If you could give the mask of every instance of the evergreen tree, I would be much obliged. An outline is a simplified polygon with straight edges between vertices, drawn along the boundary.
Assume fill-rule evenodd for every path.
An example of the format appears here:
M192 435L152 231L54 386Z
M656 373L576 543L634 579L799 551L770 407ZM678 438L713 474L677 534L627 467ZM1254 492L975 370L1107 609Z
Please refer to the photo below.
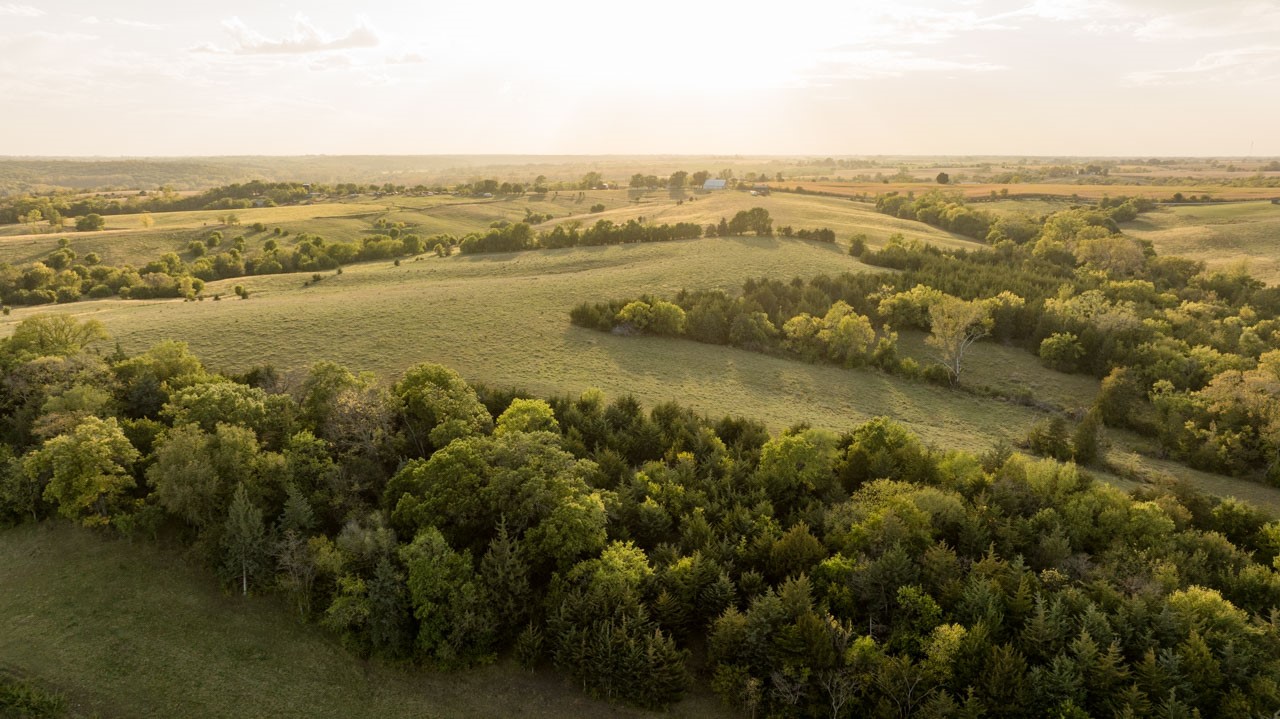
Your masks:
M242 594L247 596L250 578L257 575L265 566L268 546L262 511L255 506L250 499L244 483L237 485L224 527L223 537L224 559L224 569L230 575L239 577L242 588Z
M528 565L520 556L520 543L510 535L504 517L499 523L496 537L491 541L487 551L481 560L480 575L485 590L486 600L492 608L499 635L506 637L526 623L533 602Z

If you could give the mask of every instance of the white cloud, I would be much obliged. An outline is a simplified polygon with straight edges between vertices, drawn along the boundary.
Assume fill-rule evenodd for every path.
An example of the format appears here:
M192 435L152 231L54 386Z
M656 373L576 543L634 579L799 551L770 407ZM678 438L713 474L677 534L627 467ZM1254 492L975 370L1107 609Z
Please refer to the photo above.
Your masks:
M58 43L80 43L92 40L99 40L98 36L70 31L56 32L38 30L14 36L0 36L0 44L12 47L20 47L24 49L43 48ZM6 60L19 59L15 57L7 57Z
M340 37L332 37L314 25L308 18L300 14L295 17L292 32L278 39L270 38L251 28L237 16L223 21L222 25L233 37L233 46L225 48L206 43L196 47L195 51L246 55L267 54L305 54L338 50L376 47L381 44L380 38L363 19L352 29Z
M31 17L39 17L46 13L42 10L30 5L14 3L0 3L0 16Z
M1136 30L1135 35L1144 40L1175 40L1213 38L1227 38L1264 33L1269 34L1280 33L1280 7L1270 3L1227 3L1227 8L1220 5L1186 12L1167 14L1150 17Z
M318 71L322 71L351 68L354 64L353 60L350 56L340 53L330 54L319 56L308 64L311 70Z
M874 49L857 51L843 50L825 54L822 60L809 75L807 84L822 86L837 81L897 77L913 73L956 73L989 72L1004 70L1005 66L974 58L938 58L901 50Z
M427 62L427 58L424 54L417 52L407 52L388 57L385 62L390 65L405 64L419 64Z
M161 25L140 21L120 18L116 18L112 21L116 24L127 27L156 30L162 29Z
M1234 37L1255 34L1280 32L1280 5L1266 0L1219 0L1208 7L1197 0L1035 0L1031 4L1000 17L1033 17L1050 21L1074 24L1087 31L1095 33L1124 32L1142 40L1152 41Z
M893 4L860 15L852 26L841 28L851 41L844 47L863 46L870 44L888 46L937 44L970 33L985 31L1010 31L1018 28L1002 21L1010 15L984 15L972 10L950 10L916 6Z
M1253 84L1280 80L1280 46L1253 46L1208 53L1189 65L1168 70L1130 72L1125 78L1132 84L1145 85L1162 85L1183 84L1202 81L1225 82L1237 84Z

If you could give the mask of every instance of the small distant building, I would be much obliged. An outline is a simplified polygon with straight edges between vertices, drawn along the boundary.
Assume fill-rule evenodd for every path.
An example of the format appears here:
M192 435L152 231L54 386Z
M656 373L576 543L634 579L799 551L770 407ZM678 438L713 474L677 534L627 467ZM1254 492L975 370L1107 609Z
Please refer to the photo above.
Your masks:
M761 196L770 194L770 185L763 183L755 183L752 188L752 195L761 195Z
M703 185L703 189L708 191L715 190L724 190L727 186L727 181L724 179L707 179Z

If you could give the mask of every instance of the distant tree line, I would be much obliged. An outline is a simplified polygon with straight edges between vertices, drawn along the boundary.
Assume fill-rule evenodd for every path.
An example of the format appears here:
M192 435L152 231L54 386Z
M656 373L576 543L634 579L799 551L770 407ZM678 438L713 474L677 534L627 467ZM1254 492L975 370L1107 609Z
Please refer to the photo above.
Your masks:
M357 654L435 668L464 667L509 652L528 666L552 665L593 695L649 707L668 706L694 682L709 686L742 715L801 717L1261 716L1280 710L1280 630L1272 619L1280 608L1280 525L1239 500L1215 500L1178 485L1146 485L1127 495L1075 467L994 450L982 456L930 448L892 421L877 418L840 434L799 425L777 435L749 418L708 419L672 402L645 409L626 395L607 402L598 391L546 400L469 384L444 366L419 364L388 386L329 362L292 376L262 368L237 376L216 375L180 343L166 341L137 356L95 351L108 340L100 325L61 315L30 317L0 344L0 522L64 520L129 535L182 541L236 594L279 594L304 619L318 622Z
M227 239L223 234L240 223L233 213L224 217L225 226L190 241L183 253L168 252L141 267L105 265L95 252L78 255L67 238L59 238L57 248L42 260L22 265L0 264L0 303L7 305L36 305L115 297L128 299L199 298L206 282L237 277L299 272L312 273L334 270L351 263L414 256L430 252L446 257L456 248L463 254L697 239L705 231L696 222L654 225L635 218L621 224L602 219L584 229L575 220L538 233L529 222L551 219L529 215L523 223L495 222L489 230L459 237L443 234L421 237L399 224L379 220L374 230L381 230L356 242L331 242L314 233L297 233L284 245L289 232L257 222L246 228L246 235L270 233L258 253L249 252L245 234ZM706 229L707 236L725 236L750 233L772 235L772 220L764 208L751 208ZM783 235L834 242L834 233L828 229L807 230L785 227Z
M387 227L388 234L375 234L354 242L328 242L318 234L298 233L288 248L279 243L289 233L276 228L258 253L250 254L243 235L225 241L222 230L215 230L189 243L184 253L169 252L141 267L104 265L96 252L79 256L66 238L59 239L59 247L42 260L23 265L0 264L0 302L9 305L38 305L117 296L124 299L185 298L194 299L200 295L206 282L244 276L333 270L354 262L390 259L430 252L448 254L457 240L444 234L424 238L396 227ZM250 234L267 232L267 226L257 223L248 229Z
M759 236L771 236L773 232L772 219L765 208L757 207L737 212L732 219L722 218L718 224L709 224L704 228L696 223L683 222L657 225L646 223L643 218L634 218L620 224L603 218L585 228L577 221L571 221L540 232L534 230L528 222L510 223L503 221L496 222L487 232L466 235L457 241L460 252L466 254L574 247L673 241L711 237L739 236L749 232ZM834 232L825 228L796 230L788 226L782 229L784 236L835 242Z
M1005 239L1016 239L1026 232L1025 228L1015 226L1011 235L1009 225L1024 225L1028 223L1027 218L1005 217L969 206L958 193L949 193L939 190L932 190L918 197L892 192L876 197L875 206L879 212L904 219L920 221L933 226L994 245ZM1139 213L1149 211L1156 206L1154 201L1143 198L1122 197L1115 198L1104 197L1095 208L1081 208L1074 210L1075 216L1092 226L1103 227L1114 233L1119 231L1117 224L1134 220Z
M490 178L448 185L409 185L393 183L319 183L251 181L220 186L193 193L178 193L168 187L126 195L119 192L90 194L61 190L42 193L22 193L0 198L0 224L29 223L35 226L46 224L60 230L65 218L101 217L124 214L209 210L233 210L296 204L317 197L336 198L360 194L375 195L403 194L420 196L433 194L521 196L531 193L543 194L553 190L587 190L610 186L599 172L586 173L580 182L550 182L541 174L530 183ZM678 171L665 178L637 175L631 178L632 188L684 188L686 183L700 187L712 173ZM733 181L733 172L725 169L719 176ZM757 178L757 173L747 173L748 182Z

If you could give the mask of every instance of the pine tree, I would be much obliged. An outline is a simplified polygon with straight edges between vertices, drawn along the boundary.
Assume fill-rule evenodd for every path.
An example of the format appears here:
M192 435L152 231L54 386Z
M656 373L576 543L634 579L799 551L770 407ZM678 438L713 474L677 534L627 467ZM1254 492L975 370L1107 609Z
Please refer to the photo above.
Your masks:
M242 585L242 594L247 595L250 576L259 573L265 564L268 546L262 511L253 504L244 485L240 484L236 489L224 528L225 569L233 576L238 574Z
M368 633L373 649L391 658L401 658L408 655L412 638L411 629L411 607L403 575L389 558L384 557L379 563L372 578L367 582L368 598Z
M682 634L687 631L689 616L688 608L683 602L663 588L659 593L652 605L652 611L653 617L663 629L674 634Z
M289 483L287 490L287 496L280 519L280 530L284 532L293 531L301 535L305 534L316 526L316 515L309 503L295 483Z
M1035 601L1035 609L1024 625L1020 636L1021 644L1033 660L1046 661L1055 656L1061 651L1064 640L1065 628L1059 617L1051 611L1049 602L1039 595Z
M1090 465L1099 458L1101 448L1099 434L1102 424L1101 411L1095 408L1089 411L1076 428L1073 434L1071 444L1073 458L1076 463L1082 465Z
M708 623L712 621L736 602L736 591L733 581L726 572L721 571L715 580L705 586L698 592L697 603L698 614Z
M1118 642L1114 641L1108 645L1107 651L1096 656L1091 666L1082 666L1088 695L1086 706L1096 716L1107 714L1109 706L1119 706L1113 699L1116 694L1122 691L1118 688L1129 678L1129 672ZM1138 700L1134 698L1127 700L1130 704ZM1132 692L1137 692L1135 687Z
M488 549L481 561L480 572L486 595L500 628L499 635L506 636L524 623L529 613L531 594L528 566L521 557L519 541L509 535L504 517L499 523L497 536L491 541Z

